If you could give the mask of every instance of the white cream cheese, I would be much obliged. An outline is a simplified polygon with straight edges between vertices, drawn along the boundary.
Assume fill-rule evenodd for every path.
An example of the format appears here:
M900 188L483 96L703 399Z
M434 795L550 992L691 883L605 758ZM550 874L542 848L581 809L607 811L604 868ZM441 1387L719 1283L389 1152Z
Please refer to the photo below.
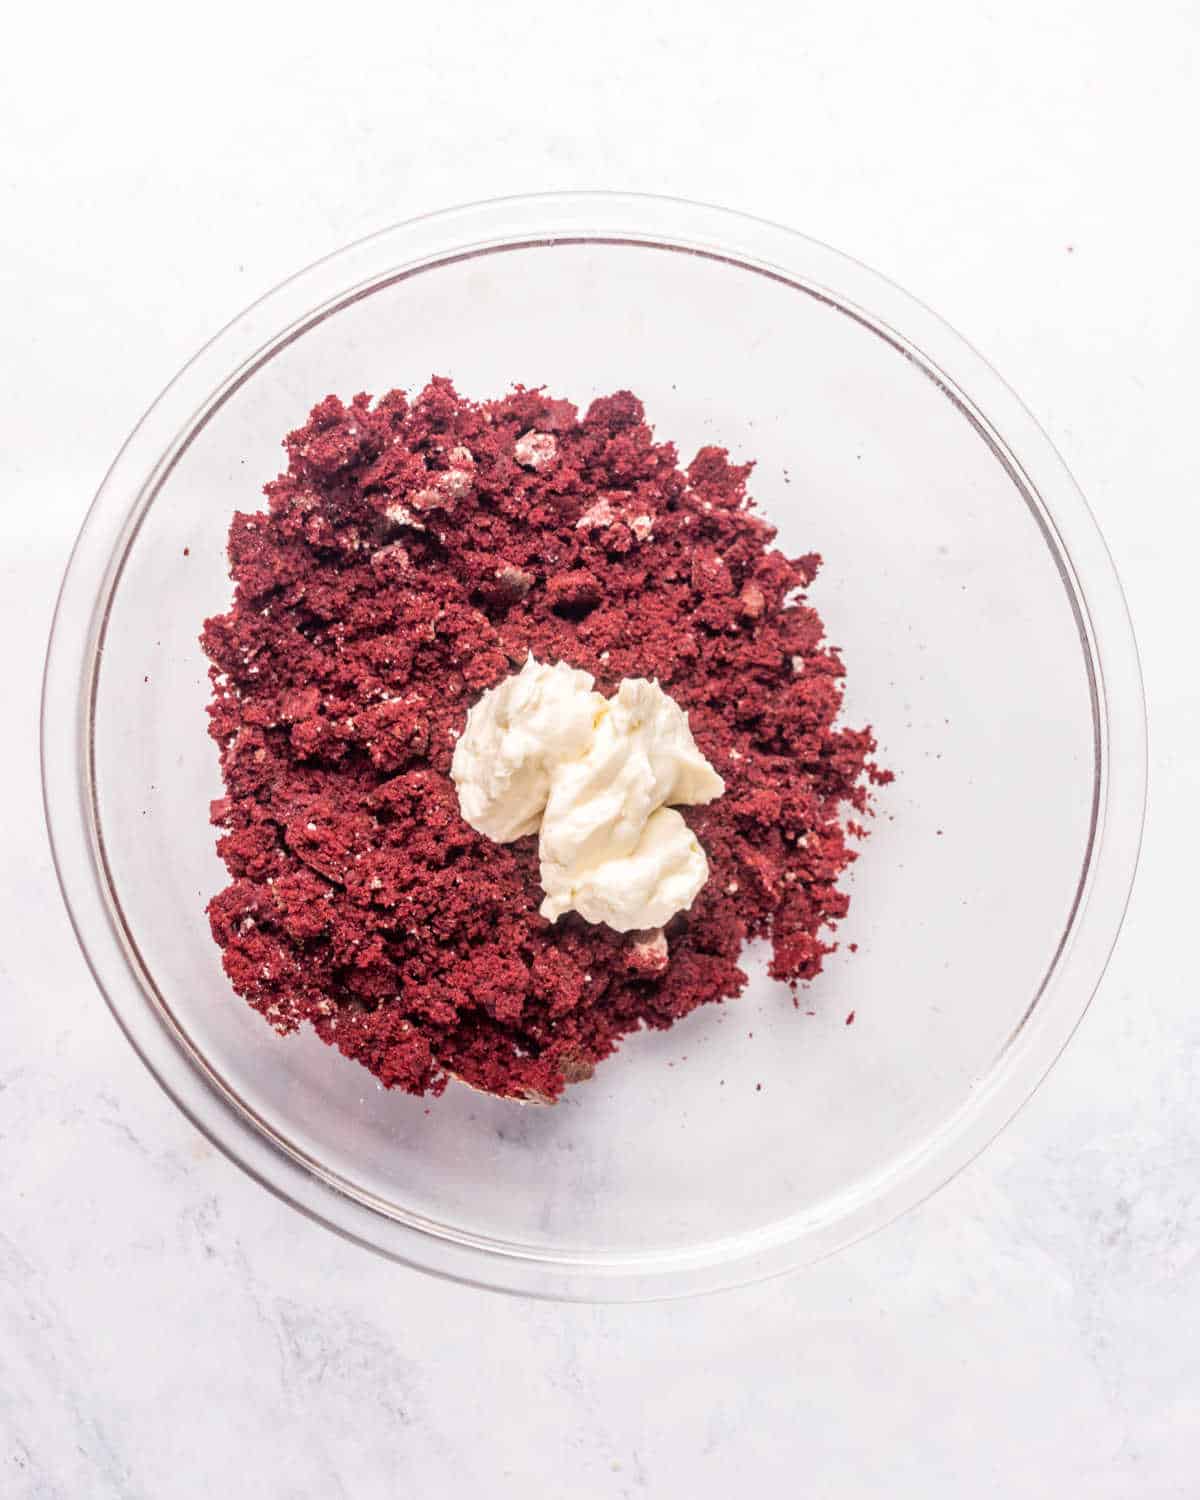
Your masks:
M521 671L485 694L471 711L453 757L452 771L465 821L497 842L509 842L540 828L539 857L545 897L541 913L552 920L570 910L622 932L659 927L693 902L709 875L703 849L673 805L707 803L723 793L724 783L696 746L685 713L654 681L626 678L611 701L593 691L594 679L586 672L538 663L530 656Z

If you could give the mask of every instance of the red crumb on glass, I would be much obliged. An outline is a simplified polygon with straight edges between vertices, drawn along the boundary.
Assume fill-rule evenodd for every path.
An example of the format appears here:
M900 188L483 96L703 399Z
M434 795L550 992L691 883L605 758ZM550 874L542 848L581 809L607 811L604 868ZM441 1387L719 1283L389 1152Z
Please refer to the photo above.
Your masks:
M210 732L218 744L226 792L211 808L230 882L208 905L211 925L233 987L282 1034L304 1023L391 1088L440 1094L452 1075L491 1093L550 1102L641 1026L663 1030L701 1004L734 999L747 982L739 960L748 940L768 940L772 976L793 983L817 976L849 899L836 882L853 858L844 827L867 812L868 786L891 778L872 762L872 732L836 725L844 667L805 595L821 560L783 555L745 492L751 468L708 446L684 469L671 443L655 442L638 399L627 391L594 401L587 411L526 388L481 405L460 398L447 380L435 379L417 396L326 398L287 440L288 470L266 486L268 509L234 516L229 541L234 607L206 623L202 641L211 662ZM536 837L497 846L464 823L448 773L455 742L480 694L520 667L527 653L591 672L606 695L626 676L654 677L687 710L696 742L727 782L725 795L709 806L681 809L709 856L710 878L692 906L659 935L621 935L572 915L552 925L541 918Z

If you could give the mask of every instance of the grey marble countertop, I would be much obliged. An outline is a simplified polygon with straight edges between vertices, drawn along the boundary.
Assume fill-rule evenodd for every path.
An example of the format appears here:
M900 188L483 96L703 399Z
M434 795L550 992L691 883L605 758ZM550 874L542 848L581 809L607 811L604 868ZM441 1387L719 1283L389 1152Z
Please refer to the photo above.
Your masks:
M0 60L0 260L6 273L0 504L4 682L0 1098L0 1496L194 1500L214 1494L288 1497L627 1495L1158 1497L1195 1495L1200 1402L1200 1023L1193 949L1200 727L1193 602L1199 546L1200 220L1193 190L1198 16L1187 6L1090 3L836 8L613 3L586 17L510 14L447 0L428 29L402 8L290 7L285 16L210 6L189 35L183 72L160 6L23 10ZM934 305L993 361L1051 432L1092 503L1122 572L1142 647L1151 719L1153 785L1142 871L1123 939L1085 1023L1044 1087L992 1149L916 1213L820 1267L744 1291L670 1305L589 1308L518 1301L429 1280L341 1241L276 1201L216 1153L162 1095L117 1031L82 962L60 905L41 822L35 708L53 591L90 495L127 430L164 381L220 323L284 274L359 234L430 207L509 191L620 185L714 200L791 223L871 263Z

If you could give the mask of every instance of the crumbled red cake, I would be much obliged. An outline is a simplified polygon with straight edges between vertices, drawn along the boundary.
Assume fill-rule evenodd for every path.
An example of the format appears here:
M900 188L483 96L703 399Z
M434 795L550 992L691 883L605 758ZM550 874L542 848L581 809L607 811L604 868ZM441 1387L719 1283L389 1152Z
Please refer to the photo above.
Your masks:
M865 810L874 744L870 730L836 727L843 665L803 595L819 567L816 555L789 558L770 548L775 532L746 498L749 466L731 465L724 450L705 447L684 470L671 443L655 442L639 401L627 391L594 401L581 419L573 404L525 389L476 405L437 378L418 396L326 398L287 440L288 471L266 486L268 510L234 516L228 547L236 593L232 611L207 621L201 641L212 663L211 733L218 743L227 794L211 810L231 882L208 907L232 985L283 1034L308 1021L322 1038L365 1066L386 1086L438 1094L451 1075L498 1095L552 1100L641 1025L664 1029L702 1003L733 999L747 982L738 960L748 938L770 939L772 974L792 983L814 977L832 946L827 931L848 909L836 881L851 860L846 817ZM448 767L469 707L529 654L590 671L606 696L626 677L655 677L689 714L696 743L726 781L727 793L709 806L680 809L706 849L712 873L694 905L660 932L623 935L571 915L552 925L541 917L536 836L501 847L463 822Z

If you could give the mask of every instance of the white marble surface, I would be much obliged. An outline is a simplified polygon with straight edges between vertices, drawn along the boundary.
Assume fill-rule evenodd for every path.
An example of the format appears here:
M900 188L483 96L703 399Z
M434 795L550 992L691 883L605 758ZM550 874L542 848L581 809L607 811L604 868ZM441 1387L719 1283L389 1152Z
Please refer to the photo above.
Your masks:
M1200 717L1194 650L1200 370L1200 227L1194 185L1199 18L1194 5L1093 0L903 6L625 3L521 12L444 0L436 8L288 6L285 37L254 6L207 6L184 21L169 7L22 7L0 50L0 270L4 278L0 543L4 691L0 1089L0 1494L11 1497L270 1497L695 1495L1160 1497L1196 1495L1200 1403L1200 1029L1193 945ZM1152 805L1140 882L1120 949L1085 1023L1047 1085L993 1149L921 1210L835 1261L779 1282L693 1303L605 1309L515 1302L418 1277L342 1242L276 1202L209 1148L146 1076L97 998L59 906L40 817L34 724L41 653L56 582L91 491L137 414L204 336L286 272L349 239L410 213L499 192L615 185L702 197L788 221L868 261L938 308L998 365L1048 427L1093 503L1123 573L1142 644L1152 720Z

